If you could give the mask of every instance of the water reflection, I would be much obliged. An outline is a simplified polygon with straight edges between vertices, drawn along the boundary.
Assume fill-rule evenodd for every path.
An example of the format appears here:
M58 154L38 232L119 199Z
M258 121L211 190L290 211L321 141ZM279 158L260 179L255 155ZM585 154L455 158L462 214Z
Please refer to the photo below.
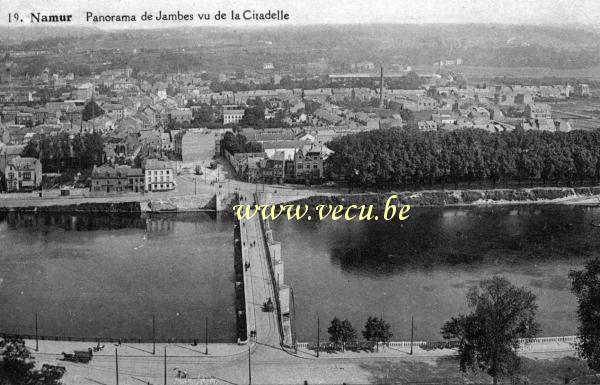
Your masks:
M507 276L513 283L530 288L538 297L543 335L571 334L575 332L575 301L570 291L569 270L581 267L586 260L600 255L600 229L589 224L600 223L600 209L574 206L519 206L448 208L412 208L410 220L402 222L347 222L343 221L301 222L278 220L274 225L275 240L282 240L282 251L286 272L286 280L294 289L297 307L299 335L308 338L314 337L313 314L319 314L328 317L348 315L355 324L361 325L369 315L379 314L385 309L396 333L401 339L412 314L421 321L420 335L424 338L440 339L439 330L445 319L466 308L464 297L468 287L483 278L498 274Z
M16 332L31 333L31 314L40 314L40 332L46 335L96 337L149 337L148 321L155 315L158 321L157 336L164 338L183 338L198 335L198 318L209 316L212 339L231 342L235 337L235 312L232 220L230 216L212 213L166 214L142 215L138 213L116 214L92 213L0 213L0 310L0 332Z

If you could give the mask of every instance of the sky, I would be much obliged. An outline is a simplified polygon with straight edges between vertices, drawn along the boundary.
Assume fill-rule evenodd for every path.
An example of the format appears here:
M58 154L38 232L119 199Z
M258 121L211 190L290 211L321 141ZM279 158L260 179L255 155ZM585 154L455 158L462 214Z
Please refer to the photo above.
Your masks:
M128 0L0 0L0 26L41 25L30 22L29 12L39 12L43 14L73 14L71 25L107 28L137 28L187 26L250 26L377 23L416 23L420 24L435 23L483 23L549 25L571 25L600 28L600 0L375 0L364 1L348 0L281 0L277 1L255 0ZM224 20L216 21L213 14L223 10L228 16L232 10L239 12L250 10L261 12L281 10L289 14L289 20L280 21ZM165 13L175 13L179 11L185 14L210 13L211 20L199 20L196 15L193 21L182 22L156 21L141 22L138 17L145 12L156 15L159 10ZM86 21L86 11L99 15L135 15L138 21L134 23L92 23ZM8 14L18 13L24 21L8 24Z

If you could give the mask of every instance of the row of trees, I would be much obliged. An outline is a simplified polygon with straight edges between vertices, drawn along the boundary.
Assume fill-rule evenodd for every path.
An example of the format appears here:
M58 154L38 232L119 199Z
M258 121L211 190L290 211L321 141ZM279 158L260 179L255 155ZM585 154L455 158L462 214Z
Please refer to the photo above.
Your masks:
M102 164L104 159L104 142L102 136L97 133L90 133L71 135L67 133L62 133L55 135L36 135L30 140L23 151L22 156L27 157L32 157L40 159L44 172L57 172L76 169L81 170L93 168L94 165Z
M336 317L331 321L331 324L328 329L328 332L330 336L329 340L333 343L345 350L347 344L357 342L357 332L348 319L341 320ZM385 343L390 341L393 336L390 325L384 319L376 317L369 317L364 327L362 334L364 339L374 344L381 342Z
M556 181L584 181L597 182L600 176L600 132L573 131L569 132L546 132L515 130L510 132L492 133L477 129L423 132L412 130L377 130L336 138L328 144L334 152L326 163L331 176L341 178L362 186L431 185L435 183L479 182L490 181L494 184L502 180L541 182Z

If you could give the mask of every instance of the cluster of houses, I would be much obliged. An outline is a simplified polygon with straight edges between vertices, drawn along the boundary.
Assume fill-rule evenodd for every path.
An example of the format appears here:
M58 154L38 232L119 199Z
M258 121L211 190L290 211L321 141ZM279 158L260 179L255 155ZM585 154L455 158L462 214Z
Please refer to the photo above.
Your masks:
M313 182L321 182L324 178L324 162L332 151L323 143L329 140L331 136L319 136L319 131L280 129L258 130L248 129L241 131L247 142L256 144L262 151L253 153L238 153L232 154L222 147L222 152L236 171L238 177L246 181L254 183Z
M46 70L38 77L21 79L19 87L15 87L16 80L0 84L0 168L10 192L37 188L41 182L41 162L20 156L27 143L37 135L99 133L103 136L106 164L94 168L91 192L97 194L170 190L175 187L173 168L155 165L154 159L167 159L195 163L209 161L215 154L224 153L243 179L253 182L314 181L324 179L323 163L330 153L325 143L338 136L382 128L410 128L424 131L475 128L496 132L516 129L554 131L567 131L580 128L572 120L555 117L547 100L559 101L574 97L591 96L589 85L524 86L520 85L458 86L439 75L433 76L419 89L395 89L339 86L313 89L283 88L216 92L206 73L134 73L130 67L84 77L53 74ZM230 154L219 147L224 133L234 130L260 146L260 153ZM274 129L242 129L241 124L248 109L264 106L264 119L276 119L290 127ZM271 70L251 75L219 75L218 82L234 81L243 84L268 81L277 85L282 79ZM208 104L214 128L196 128L195 118L205 112ZM373 62L359 62L352 70L371 71L375 69ZM50 90L55 93L53 97L40 96ZM403 116L414 116L409 122Z
M172 162L153 159L146 159L141 168L136 168L128 166L114 166L106 165L94 167L91 177L91 184L90 191L93 196L99 196L128 193L141 193L167 191L174 190L176 186L175 176L176 172L176 165Z

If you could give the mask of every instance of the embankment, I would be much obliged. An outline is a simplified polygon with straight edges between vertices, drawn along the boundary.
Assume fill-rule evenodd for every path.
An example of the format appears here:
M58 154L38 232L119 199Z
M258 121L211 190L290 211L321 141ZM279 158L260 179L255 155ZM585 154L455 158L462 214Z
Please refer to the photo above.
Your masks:
M178 195L166 195L152 194L132 196L96 197L56 198L34 198L22 199L6 196L0 199L0 212L14 211L19 212L146 212L179 212L202 211L231 211L231 207L235 202L235 194L209 193L210 194Z
M385 193L367 193L314 196L291 202L295 204L306 204L313 207L319 204L345 205L350 204L363 205L370 205L381 208L385 207L386 201L393 194L398 195L398 200L394 200L391 204L399 204L424 207L431 206L449 206L497 204L536 203L560 203L570 199L582 198L600 195L600 186L593 187L561 188L533 188L511 189L473 190L438 190L409 192L411 191L392 191Z
M98 212L102 213L129 212L141 213L140 202L106 202L98 203L94 202L92 203L84 203L52 205L42 205L38 206L32 205L8 207L0 207L0 212L71 212Z

